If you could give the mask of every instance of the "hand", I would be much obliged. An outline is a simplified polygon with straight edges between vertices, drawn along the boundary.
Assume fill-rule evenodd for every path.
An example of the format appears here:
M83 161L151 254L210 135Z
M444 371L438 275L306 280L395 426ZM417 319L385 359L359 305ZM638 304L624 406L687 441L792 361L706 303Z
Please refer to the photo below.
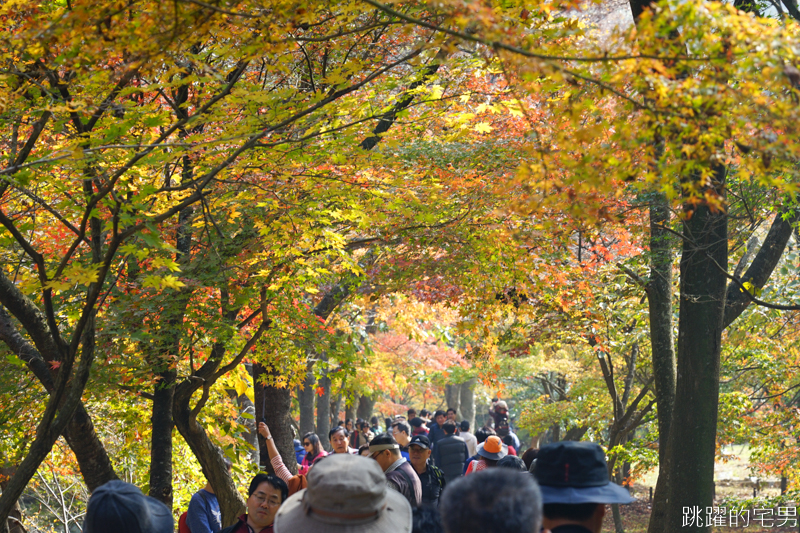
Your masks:
M270 431L268 427L265 422L260 422L258 425L258 432L262 437L267 438L271 435Z

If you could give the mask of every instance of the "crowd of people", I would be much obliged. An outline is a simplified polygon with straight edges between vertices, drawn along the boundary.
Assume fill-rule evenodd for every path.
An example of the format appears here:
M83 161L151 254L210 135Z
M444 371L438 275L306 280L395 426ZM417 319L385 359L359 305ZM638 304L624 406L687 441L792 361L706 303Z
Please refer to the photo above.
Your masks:
M579 442L558 442L517 455L518 441L507 423L507 407L500 401L493 408L494 428L484 427L471 434L468 421L456 422L456 410L436 411L428 421L424 410L418 414L410 409L408 416L385 420L385 431L378 432L377 417L369 421L346 421L329 431L330 453L323 449L318 435L308 432L300 442L304 453L291 456L299 471L292 475L277 449L268 426L262 421L257 428L265 442L274 474L258 473L248 485L246 511L234 524L223 529L219 506L210 484L196 493L179 525L179 533L325 533L329 532L368 533L540 533L600 533L606 504L633 502L627 490L609 481L605 454L598 444ZM95 490L88 505L84 533L146 533L166 533L173 530L170 510L131 485L115 480Z

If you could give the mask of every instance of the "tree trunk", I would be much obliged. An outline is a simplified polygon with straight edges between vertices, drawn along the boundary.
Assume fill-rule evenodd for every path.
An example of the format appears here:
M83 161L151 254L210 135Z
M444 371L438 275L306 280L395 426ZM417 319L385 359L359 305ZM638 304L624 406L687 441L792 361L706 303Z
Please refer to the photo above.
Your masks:
M300 418L299 427L301 433L300 437L309 432L315 432L315 423L314 419L315 413L315 389L316 381L314 377L312 360L308 362L306 369L306 377L298 389L298 398Z
M172 479L172 433L174 425L172 415L173 409L174 387L177 375L176 370L166 370L159 373L160 380L156 384L153 395L151 422L152 435L151 440L149 495L161 501L171 509L173 500Z
M349 397L351 398L344 397L345 403L345 420L350 419L355 425L357 407L358 401L358 397Z
M689 219L684 221L683 242L681 261L681 292L678 341L676 390L667 450L668 486L667 512L665 522L666 531L702 532L709 531L708 527L694 524L682 527L683 509L697 506L701 509L712 506L715 442L718 404L720 352L727 279L725 275L728 260L727 215L723 212L712 212L706 204L687 205ZM717 193L723 192L725 168L717 167L714 176Z
M669 470L667 453L668 439L675 394L676 368L673 333L673 288L671 236L667 229L670 215L669 201L664 193L655 193L650 205L650 230L651 272L647 287L653 372L657 405L657 419L659 431L659 475L653 500L651 516L647 533L665 533L666 502Z
M359 400L357 411L357 417L369 422L371 417L373 416L373 412L375 401L373 398L366 396L361 396Z
M340 419L340 415L342 399L342 395L339 394L331 398L330 405L330 411L331 427L337 425Z
M455 384L446 384L445 387L445 393L446 409L455 409L458 418L460 415L460 401L461 403L460 394L461 389L460 385Z
M291 389L287 387L280 388L269 386L259 386L264 382L264 378L275 377L260 364L254 364L253 369L255 388L256 421L265 419L278 451L287 467L292 474L297 474L297 463L295 459L292 428L288 418L291 407ZM261 453L261 464L264 470L274 474L274 470L270 462L264 438L259 435L259 442Z
M471 431L475 432L475 413L474 390L476 382L476 378L471 378L460 385L460 406L462 419L469 422Z
M322 394L317 397L317 434L320 440L322 448L328 450L330 445L328 435L331 428L330 406L331 404L331 381L327 375L327 371L319 378L317 385L322 390ZM327 356L323 356L323 360L327 360Z

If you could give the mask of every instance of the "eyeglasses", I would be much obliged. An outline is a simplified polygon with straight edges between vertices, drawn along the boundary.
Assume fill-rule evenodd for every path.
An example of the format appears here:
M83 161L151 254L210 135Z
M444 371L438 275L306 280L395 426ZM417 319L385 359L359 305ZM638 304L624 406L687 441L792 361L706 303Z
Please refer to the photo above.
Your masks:
M257 502L261 505L266 504L271 507L280 506L281 502L275 497L268 499L268 496L256 492L253 496Z
M312 444L309 442L303 442L303 444L301 445L305 446L309 446Z

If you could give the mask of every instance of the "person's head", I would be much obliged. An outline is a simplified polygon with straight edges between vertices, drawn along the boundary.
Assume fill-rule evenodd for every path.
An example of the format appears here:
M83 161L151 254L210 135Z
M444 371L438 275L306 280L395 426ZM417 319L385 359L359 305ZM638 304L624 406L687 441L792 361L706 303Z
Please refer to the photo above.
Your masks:
M532 471L541 487L544 506L544 528L549 529L562 525L573 524L582 526L595 533L600 533L606 504L626 504L635 501L625 489L609 481L607 465L604 452L600 446L595 443L585 442L563 441L541 447L538 452Z
M445 434L449 436L454 434L456 430L456 424L451 420L446 420L442 426L442 428Z
M373 427L377 427L379 420L377 416L372 416L370 420L370 422Z
M321 442L317 434L312 432L308 432L303 436L302 445L307 454L309 454L312 458L315 457L322 451Z
M448 408L445 414L446 414L446 420L450 420L455 422L457 414L456 415L456 411L454 408L450 407L451 408Z
M384 423L387 431L391 428L392 420L392 419L387 417L384 419Z
M440 428L441 427L445 420L445 412L441 411L442 410L437 410L434 415L434 420L437 424Z
M432 505L422 505L413 509L413 520L412 533L444 533L440 515L438 508Z
M345 421L340 419L340 420L337 421L337 426L345 427Z
M420 417L415 417L408 421L409 425L413 428L421 428L425 423L425 421Z
M469 421L465 420L462 420L459 425L461 432L469 432L470 428L470 426Z
M506 402L501 400L495 404L494 409L495 413L502 414L507 414L508 412L508 406Z
M407 419L409 420L417 416L417 412L415 409L411 408L407 410Z
M370 426L368 422L364 420L362 420L359 424L358 429L363 432L365 433L370 430Z
M272 524L279 508L288 496L288 487L284 481L276 476L262 473L256 475L251 482L248 489L248 498L246 502L248 524L257 532Z
M402 446L407 446L410 440L411 431L410 427L408 423L404 421L397 421L392 424L392 434L396 441Z
M515 533L539 533L542 517L540 492L534 479L529 474L504 468L495 468L490 470L484 470L455 480L452 484L448 483L446 490L442 494L440 508L445 533L479 533L492 532Z
M334 454L335 453L348 453L348 443L349 433L343 426L338 426L329 431L329 440Z
M510 434L506 434L506 435L502 437L502 442L508 446L514 446L514 438Z
M530 471L532 465L534 460L535 460L538 453L538 448L529 448L522 454L522 459L525 464L528 471Z
M281 507L275 519L275 533L292 533L299 532L332 533L343 531L353 533L383 531L407 532L411 530L412 510L406 498L398 492L388 488L384 474L375 462L366 458L345 454L335 454L318 463L309 473L307 479L308 487L291 496Z
M374 437L370 444L370 457L378 462L381 468L384 472L395 462L401 457L400 446L392 436L386 433Z
M409 444L409 454L410 462L419 472L431 456L430 441L428 437L424 435L416 435L411 440Z
M163 503L151 497L144 495L138 487L122 481L114 480L106 483L95 489L89 500L84 519L83 531L90 533L103 533L107 531L112 531L122 533L172 533L174 529L172 513Z
M507 468L518 471L525 472L529 472L524 462L520 457L512 455L507 455L498 461L496 466L499 468Z
M358 454L359 456L368 457L370 456L369 449L369 444L361 445L358 449Z
M495 432L491 428L487 428L483 427L485 428L481 428L475 432L475 436L477 440L478 444L482 443L490 436L495 435Z
M494 466L496 462L508 455L508 447L502 443L499 437L493 435L488 437L485 441L478 446L477 453L489 466Z
M419 416L422 418L426 419L430 419L431 412L426 409L421 409L419 413Z
M348 432L352 433L353 429L353 420L349 418L348 417L345 421L345 427L348 431Z

